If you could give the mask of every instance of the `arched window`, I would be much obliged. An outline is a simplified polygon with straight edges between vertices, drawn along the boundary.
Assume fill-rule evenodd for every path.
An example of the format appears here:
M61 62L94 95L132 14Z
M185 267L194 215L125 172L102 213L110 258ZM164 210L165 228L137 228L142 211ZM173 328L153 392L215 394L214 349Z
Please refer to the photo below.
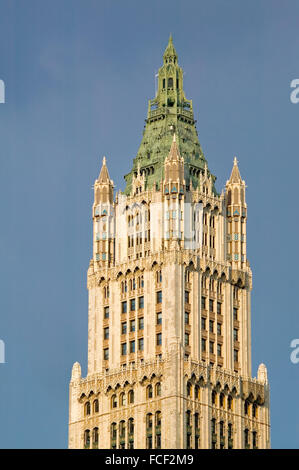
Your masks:
M95 413L99 412L99 404L98 399L95 399L93 403L93 412Z
M224 434L224 422L222 421L221 420L219 424L219 428L220 436L222 437Z
M249 431L250 430L246 429L244 431L244 439L245 447L249 447Z
M187 397L192 398L192 384L189 382L187 382Z
M160 427L161 425L161 411L157 411L155 414L155 425L156 427Z
M147 399L151 399L153 396L153 389L152 385L148 385L146 391L146 395Z
M119 427L119 438L121 439L125 439L125 429L126 429L125 425L125 421L123 419L121 422L120 420Z
M85 416L90 415L91 411L90 403L89 401L85 403Z
M134 391L132 390L130 390L128 394L128 400L129 404L134 404Z
M161 396L161 383L157 383L155 389L156 387L156 396Z
M198 400L200 399L200 389L199 385L195 385L195 399Z
M195 413L194 416L194 423L195 429L199 429L199 413Z
M99 435L98 434L98 429L96 426L93 430L92 434L93 444L93 448L98 448Z
M152 413L148 413L146 416L146 426L148 431L152 430L153 424Z
M233 399L231 395L229 395L227 399L227 404L228 410L233 410Z
M90 446L90 430L88 429L84 431L84 446L85 448L89 448Z
M128 434L130 435L134 434L134 418L129 418L128 423Z
M117 430L117 426L115 422L111 424L110 430L111 448L116 448Z
M115 394L113 396L112 394L111 401L111 407L113 408L117 408L117 398Z
M223 393L221 393L220 396L220 407L224 407L224 404L225 398Z
M168 88L173 88L173 78L171 77L169 78L168 79Z
M190 427L191 425L191 412L192 411L188 410L186 412L186 426Z
M123 391L120 395L120 400L119 398L120 406L126 406L126 395Z
M214 389L212 392L212 404L215 405L216 405L216 392Z
M244 406L244 414L247 415L248 415L249 411L249 403L246 399L245 401Z
M256 403L253 403L252 408L252 415L255 419L257 417L258 407Z

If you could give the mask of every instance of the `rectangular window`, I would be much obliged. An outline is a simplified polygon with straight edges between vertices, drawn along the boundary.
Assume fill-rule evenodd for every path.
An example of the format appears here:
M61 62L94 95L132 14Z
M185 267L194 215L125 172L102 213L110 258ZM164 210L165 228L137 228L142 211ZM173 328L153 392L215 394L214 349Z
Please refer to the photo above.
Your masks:
M138 343L138 347L139 351L143 351L144 349L144 338L139 338Z
M238 350L234 349L234 361L237 362L238 362Z
M209 322L209 331L213 333L214 329L214 323L211 319Z
M130 332L135 332L136 327L136 323L135 320L131 320L130 323Z
M238 329L234 328L234 341L238 341Z
M122 343L121 346L121 352L122 356L126 355L127 353L127 343Z
M123 302L122 303L122 311L121 309L122 313L127 313L127 302L125 301Z
M121 325L121 334L126 334L127 332L127 323L125 322L124 321Z
M188 326L189 322L189 316L190 316L188 312L185 312L185 324L187 324Z
M201 299L201 305L202 309L206 309L206 299L207 298L203 297Z
M204 339L202 339L201 344L203 353L204 352L206 351L206 340Z
M212 312L213 312L214 308L214 303L212 299L209 299L209 311Z
M104 308L104 319L108 319L109 317L109 306L105 307Z
M143 309L144 307L144 297L142 296L143 297L139 297L138 302L139 309Z
M158 291L156 294L157 298L157 304L162 303L162 291Z
M142 317L138 319L138 326L139 330L143 330L144 328L144 318Z
M222 352L222 345L221 344L217 344L217 355L219 356L223 355L221 354Z
M187 291L185 291L185 303L189 304L189 292Z
M201 318L201 327L204 331L206 328L206 319L205 318Z
M135 353L135 340L131 341L130 342L130 353Z
M209 350L212 355L214 352L214 342L210 341L209 346Z
M217 314L219 314L220 316L221 312L221 303L219 302L217 302Z
M162 333L158 333L156 336L156 342L157 346L163 345L162 344Z
M157 315L157 325L161 325L162 323L162 312L158 312Z
M135 299L131 299L130 302L130 311L135 311L135 308L136 304Z
M221 333L222 331L222 327L221 323L217 323L217 334L219 335L223 334Z
M107 349L104 349L104 360L108 360L109 358L109 348L105 348Z
M234 320L238 320L238 309L234 307L233 310L233 318Z
M189 334L187 333L185 333L185 346L189 346Z
M107 328L104 328L104 338L105 340L109 339L109 327L105 327Z

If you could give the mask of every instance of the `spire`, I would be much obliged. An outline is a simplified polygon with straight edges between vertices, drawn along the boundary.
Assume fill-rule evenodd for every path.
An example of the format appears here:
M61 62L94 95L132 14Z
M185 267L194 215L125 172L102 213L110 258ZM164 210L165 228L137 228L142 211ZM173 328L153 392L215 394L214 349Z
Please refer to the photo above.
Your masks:
M174 132L172 142L168 157L168 159L173 161L174 160L180 160L181 157L179 151L176 140L176 135Z
M164 63L168 60L165 60L171 58L177 60L178 56L173 44L172 36L170 33L168 44L164 52L163 59L164 57Z
M238 161L235 155L234 159L234 163L233 167L229 181L231 183L238 183L242 182L242 181L238 166Z
M106 164L106 158L104 155L103 160L102 166L98 180L99 183L108 183L110 180L109 173Z

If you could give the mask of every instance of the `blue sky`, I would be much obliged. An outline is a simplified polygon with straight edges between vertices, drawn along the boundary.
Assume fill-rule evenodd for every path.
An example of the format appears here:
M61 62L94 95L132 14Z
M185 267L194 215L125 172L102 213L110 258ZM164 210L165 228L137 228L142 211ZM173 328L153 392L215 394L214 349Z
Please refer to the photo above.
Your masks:
M92 185L99 172L102 156L107 155L109 171L118 188L124 189L123 175L129 171L141 140L148 99L154 98L154 74L161 65L163 52L171 31L183 70L186 98L192 98L200 141L211 170L217 177L217 189L221 190L230 174L234 155L238 157L241 174L247 184L248 222L248 254L253 272L252 315L252 355L254 376L260 362L267 364L271 390L272 447L277 448L299 448L299 410L298 406L299 366L290 362L290 341L299 336L297 270L299 260L298 235L298 182L299 166L298 143L299 106L290 102L290 82L299 77L299 1L253 0L249 2L210 0L119 1L85 0L0 0L0 78L6 83L6 104L0 104L0 205L2 219L0 241L1 266L0 335L6 346L6 364L0 364L0 448L63 448L67 446L68 386L72 364L78 360L86 374L87 344L87 305L86 272L92 250L92 227L91 223Z

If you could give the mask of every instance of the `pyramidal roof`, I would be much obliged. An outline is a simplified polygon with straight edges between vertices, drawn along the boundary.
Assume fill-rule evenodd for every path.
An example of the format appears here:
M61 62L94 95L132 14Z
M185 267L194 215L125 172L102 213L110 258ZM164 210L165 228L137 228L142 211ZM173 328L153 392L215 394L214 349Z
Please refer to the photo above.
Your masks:
M239 171L237 158L235 156L234 159L234 163L231 174L229 181L231 183L238 183L242 182L241 176Z
M106 158L104 155L103 159L102 166L99 176L98 181L100 183L106 183L110 181L110 179L108 169L106 165Z

